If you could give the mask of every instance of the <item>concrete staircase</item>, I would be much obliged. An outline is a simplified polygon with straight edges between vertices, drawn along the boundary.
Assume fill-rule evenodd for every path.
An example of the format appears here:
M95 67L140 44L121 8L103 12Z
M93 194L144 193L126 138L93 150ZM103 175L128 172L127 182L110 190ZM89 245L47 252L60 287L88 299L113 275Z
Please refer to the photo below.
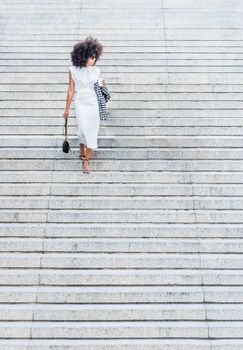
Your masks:
M238 1L208 0L66 0L21 0L6 0L0 4L1 81L1 146L0 281L0 350L243 350L243 121L242 116L243 76L242 71L243 53L243 4ZM72 45L90 34L98 38L104 46L104 54L98 64L112 95L109 105L111 117L102 123L98 148L91 163L93 172L88 176L81 172L74 109L70 121L71 154L62 153L63 118Z

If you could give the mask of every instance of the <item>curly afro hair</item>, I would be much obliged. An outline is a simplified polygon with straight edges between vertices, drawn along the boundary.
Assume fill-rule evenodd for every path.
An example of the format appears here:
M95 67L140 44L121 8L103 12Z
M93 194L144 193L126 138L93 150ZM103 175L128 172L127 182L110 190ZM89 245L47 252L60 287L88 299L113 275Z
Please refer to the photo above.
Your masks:
M89 57L95 56L96 58L94 65L96 64L103 52L103 46L99 43L97 39L93 38L92 36L88 36L85 40L77 43L73 46L73 50L71 53L71 59L74 66L83 67L85 66Z

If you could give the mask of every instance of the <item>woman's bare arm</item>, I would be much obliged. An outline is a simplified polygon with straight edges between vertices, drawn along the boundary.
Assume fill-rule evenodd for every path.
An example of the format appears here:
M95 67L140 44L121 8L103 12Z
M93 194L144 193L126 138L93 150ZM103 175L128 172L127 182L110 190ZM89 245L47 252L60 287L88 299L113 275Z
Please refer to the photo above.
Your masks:
M68 118L69 112L70 107L75 90L75 84L72 78L71 73L70 71L69 73L69 85L67 93L66 104L66 108L64 114L63 113L64 118Z

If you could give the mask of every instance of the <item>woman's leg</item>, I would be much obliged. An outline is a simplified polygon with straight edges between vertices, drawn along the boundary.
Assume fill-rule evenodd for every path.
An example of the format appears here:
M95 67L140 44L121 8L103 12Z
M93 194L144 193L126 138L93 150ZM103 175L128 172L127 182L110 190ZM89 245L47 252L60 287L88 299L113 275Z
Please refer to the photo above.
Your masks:
M86 149L86 153L85 160L83 162L84 171L87 172L91 171L90 170L90 169L88 161L91 157L93 153L93 149L89 148Z
M80 143L80 152L79 156L80 158L84 158L86 155L86 149L84 144Z
M93 149L91 148L87 148L86 151L86 158L90 159L91 158L93 153Z

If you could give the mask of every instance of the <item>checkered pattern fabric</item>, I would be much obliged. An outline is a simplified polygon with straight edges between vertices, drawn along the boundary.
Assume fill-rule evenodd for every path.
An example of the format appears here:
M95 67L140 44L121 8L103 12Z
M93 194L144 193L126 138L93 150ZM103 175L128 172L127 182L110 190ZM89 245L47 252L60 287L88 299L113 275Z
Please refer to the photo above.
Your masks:
M105 86L99 86L98 80L94 85L94 89L96 93L98 101L99 107L100 120L106 120L108 116L108 110L107 112L106 104L111 97L107 87Z

